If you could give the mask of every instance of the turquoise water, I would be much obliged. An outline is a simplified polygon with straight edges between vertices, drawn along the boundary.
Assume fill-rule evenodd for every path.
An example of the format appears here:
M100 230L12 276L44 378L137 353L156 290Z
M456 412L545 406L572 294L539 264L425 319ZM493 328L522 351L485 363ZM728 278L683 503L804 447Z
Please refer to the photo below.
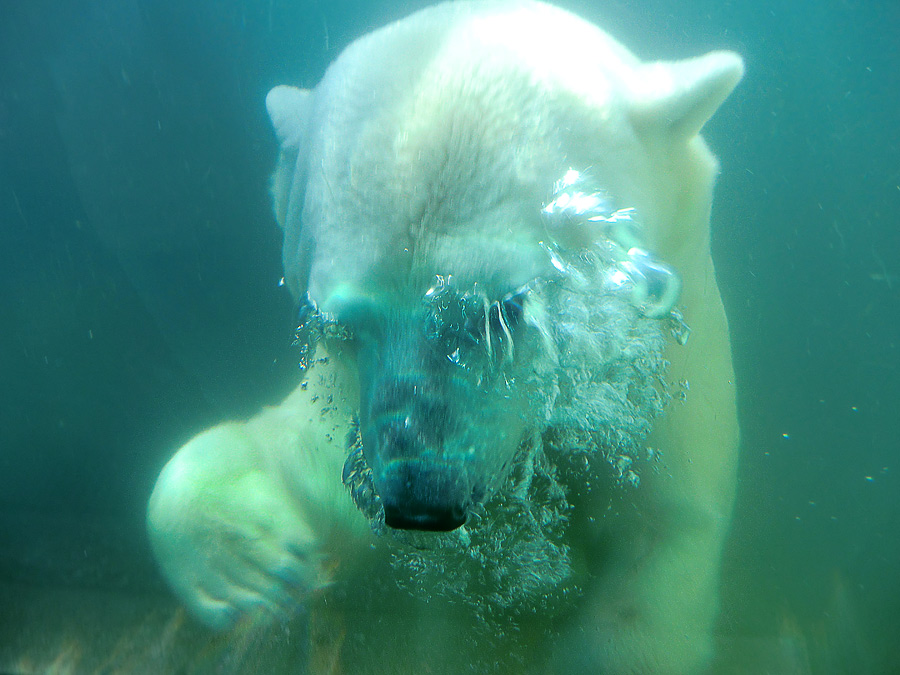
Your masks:
M296 380L296 353L291 349L292 302L281 287L280 235L270 215L266 183L276 154L262 102L269 87L287 81L313 86L331 60L352 38L427 3L250 1L16 0L0 6L0 448L0 668L22 673L55 660L77 673L107 659L126 673L158 644L176 649L207 636L177 615L143 540L143 512L153 481L172 450L198 430L223 419L242 417L285 396ZM900 324L900 6L895 2L603 2L560 3L605 27L643 58L679 58L718 48L734 49L746 58L747 76L704 132L723 166L713 211L714 256L733 335L743 442L736 516L725 564L719 672L886 673L900 672L900 537L898 336ZM216 655L259 647L216 644Z

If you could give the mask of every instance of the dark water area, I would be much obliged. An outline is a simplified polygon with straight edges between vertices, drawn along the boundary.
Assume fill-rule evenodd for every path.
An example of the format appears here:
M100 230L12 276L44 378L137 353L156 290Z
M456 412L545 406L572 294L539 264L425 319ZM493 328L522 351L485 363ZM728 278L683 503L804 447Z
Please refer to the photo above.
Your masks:
M97 589L113 598L169 598L144 542L143 513L156 476L173 451L200 430L225 419L241 419L283 398L298 382L291 298L280 284L282 239L271 212L267 184L278 150L264 110L265 92L278 83L314 87L327 66L352 39L430 2L314 2L278 0L8 0L0 4L0 581L0 669L49 662L59 624L38 611L57 594L64 609L73 588ZM574 0L557 3L602 26L645 60L683 58L721 47L745 57L747 76L703 133L722 164L712 219L714 260L729 319L739 388L742 449L736 512L723 580L723 654L716 672L827 673L900 673L900 291L900 5L894 0L644 2ZM49 588L49 600L21 600Z

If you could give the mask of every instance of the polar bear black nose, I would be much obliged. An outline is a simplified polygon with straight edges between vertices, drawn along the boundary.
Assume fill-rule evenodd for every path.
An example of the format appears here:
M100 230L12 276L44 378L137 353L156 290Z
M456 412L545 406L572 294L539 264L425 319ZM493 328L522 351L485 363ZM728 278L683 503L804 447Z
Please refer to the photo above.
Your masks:
M432 531L451 531L464 524L467 516L467 505L470 500L465 480L458 470L445 465L434 465L419 461L398 460L389 464L376 487L384 507L386 525L393 528Z
M436 510L431 508L412 510L407 507L398 507L385 504L385 522L387 526L396 529L415 530L439 532L448 532L456 529L464 524L466 520L466 512L458 507Z

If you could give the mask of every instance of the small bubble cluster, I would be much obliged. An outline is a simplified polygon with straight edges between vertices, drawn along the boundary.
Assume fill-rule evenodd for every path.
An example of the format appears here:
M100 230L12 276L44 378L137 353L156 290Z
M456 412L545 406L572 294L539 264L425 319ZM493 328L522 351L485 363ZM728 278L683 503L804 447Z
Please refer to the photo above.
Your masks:
M314 301L306 294L298 309L298 323L292 345L299 347L300 352L298 367L304 373L316 362L315 357L317 345L324 340L348 340L351 336L350 330L329 314L320 310Z
M622 287L628 290L633 303L648 317L661 318L669 316L675 306L681 291L681 281L674 269L658 259L645 247L643 230L633 207L615 208L611 196L599 187L588 173L570 169L555 183L552 196L544 205L541 212L549 238L543 245L554 267L559 273L578 280L581 274L573 260L589 249L599 253L608 263L605 273L606 284L611 287Z

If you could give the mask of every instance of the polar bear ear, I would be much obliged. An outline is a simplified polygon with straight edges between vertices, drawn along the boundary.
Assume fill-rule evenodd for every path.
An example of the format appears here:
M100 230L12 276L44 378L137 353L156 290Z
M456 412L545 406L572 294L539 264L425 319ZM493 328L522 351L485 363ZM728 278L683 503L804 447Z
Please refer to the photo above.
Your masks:
M297 148L305 132L310 114L311 102L311 91L291 86L281 85L274 88L269 92L266 98L266 107L280 144L284 148Z
M731 92L742 77L744 70L742 59L732 52L716 51L696 58L675 62L658 62L645 64L639 67L631 94L632 104L631 116L636 130L652 133L663 133L668 139L688 140L698 134L703 125L715 112Z
M312 96L310 91L288 86L277 86L270 91L266 98L266 106L280 145L279 158L271 182L271 191L276 219L281 227L285 229L289 199L295 182L305 186L305 171L298 168L298 158L306 153L305 147L309 120L311 115L311 107Z

